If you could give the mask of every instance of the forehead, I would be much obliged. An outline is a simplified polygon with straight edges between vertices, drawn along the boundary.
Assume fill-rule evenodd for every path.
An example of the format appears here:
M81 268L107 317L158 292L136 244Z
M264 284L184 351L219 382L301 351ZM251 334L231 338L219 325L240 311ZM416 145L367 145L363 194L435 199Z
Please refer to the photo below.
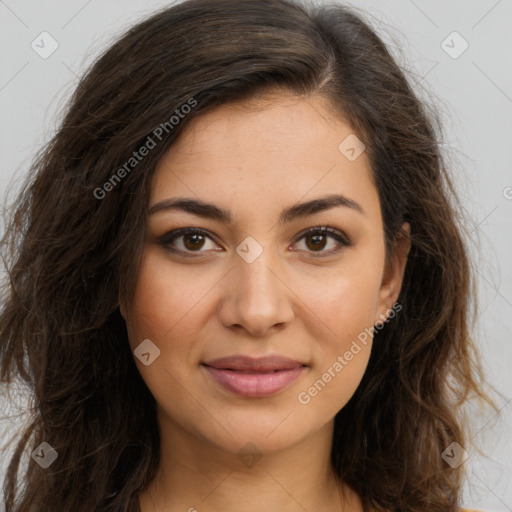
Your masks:
M366 152L351 161L339 147L349 137L356 137L351 125L333 111L322 97L314 96L305 99L283 94L273 94L247 101L226 104L193 119L158 163L152 186L151 203L158 202L172 196L193 195L211 201L212 197L226 203L253 204L257 197L273 204L290 203L328 193L338 192L364 203L380 215L378 199Z

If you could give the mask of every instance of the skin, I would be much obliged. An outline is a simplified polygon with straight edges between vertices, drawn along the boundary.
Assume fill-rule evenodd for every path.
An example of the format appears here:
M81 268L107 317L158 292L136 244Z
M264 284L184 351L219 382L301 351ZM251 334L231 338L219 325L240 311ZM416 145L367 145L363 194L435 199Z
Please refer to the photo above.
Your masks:
M372 344L371 338L352 359L307 404L299 403L298 394L307 391L350 347L359 334L385 318L398 297L410 242L405 238L397 240L389 259L386 255L380 205L366 152L351 162L338 150L339 143L354 131L348 123L333 115L324 99L316 95L303 100L279 90L249 101L226 104L193 120L159 162L153 181L149 206L169 198L186 197L206 201L231 211L233 226L178 210L160 211L149 216L148 233L133 301L128 309L121 305L133 351L144 339L150 339L161 353L148 367L135 358L140 373L157 401L157 417L161 435L161 461L156 478L139 496L142 512L243 510L247 512L317 510L354 512L363 510L359 496L347 486L337 482L329 461L335 415L354 393L366 369ZM277 353L304 362L309 367L287 388L270 397L248 398L230 393L215 383L199 363L236 353L256 357ZM334 193L343 194L359 204L364 212L341 205L278 225L280 211L295 204ZM171 244L193 257L175 255L160 244L158 239L170 231L187 227L201 228L213 236L201 242L182 236ZM342 246L328 235L320 238L318 247L300 233L307 229L326 225L346 234L352 245ZM250 235L264 250L251 264L240 257L235 248ZM260 458L249 467L236 455L249 442L255 447ZM340 247L340 252L323 257L314 257Z

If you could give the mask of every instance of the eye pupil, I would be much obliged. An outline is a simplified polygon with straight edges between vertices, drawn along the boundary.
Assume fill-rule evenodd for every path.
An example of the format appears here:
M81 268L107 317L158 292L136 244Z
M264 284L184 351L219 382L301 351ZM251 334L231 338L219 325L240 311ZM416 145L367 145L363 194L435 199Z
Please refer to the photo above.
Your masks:
M310 235L306 237L306 241L310 240L314 240L311 247L307 241L308 248L313 249L319 249L317 248L323 249L325 246L326 239L325 235L321 234L318 234L314 235ZM319 239L324 239L322 240Z
M200 234L189 234L183 236L183 241L186 248L191 250L196 249L200 249L204 243L204 235ZM191 239L195 240L190 244L188 243ZM196 243L199 241L199 244Z

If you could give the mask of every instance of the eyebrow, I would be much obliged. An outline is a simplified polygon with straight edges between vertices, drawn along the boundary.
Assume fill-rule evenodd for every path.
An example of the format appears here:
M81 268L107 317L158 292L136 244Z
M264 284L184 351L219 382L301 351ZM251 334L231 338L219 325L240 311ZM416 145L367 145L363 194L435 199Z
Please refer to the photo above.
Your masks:
M191 198L183 197L185 198L171 198L163 200L152 205L149 209L149 215L164 211L179 210L205 218L211 219L229 225L233 225L233 217L230 211L219 207L214 204ZM339 194L331 194L305 202L296 204L283 210L280 215L278 224L283 224L288 223L296 219L310 216L323 211L337 207L347 207L364 215L365 211L358 203L349 198Z

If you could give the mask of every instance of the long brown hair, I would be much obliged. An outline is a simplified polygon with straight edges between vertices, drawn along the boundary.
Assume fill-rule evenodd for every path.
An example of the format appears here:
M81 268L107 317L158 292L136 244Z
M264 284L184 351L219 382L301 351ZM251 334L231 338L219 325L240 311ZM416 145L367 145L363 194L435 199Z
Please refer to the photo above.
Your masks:
M411 223L411 248L399 301L403 310L377 333L368 368L355 394L336 416L332 463L338 476L361 495L366 509L423 512L458 511L463 466L452 468L440 455L454 441L467 448L470 438L458 411L472 394L486 400L476 348L470 337L472 275L453 189L440 148L441 123L416 94L383 42L357 12L344 6L287 0L189 0L162 10L132 28L96 60L73 93L59 130L34 161L23 190L16 199L3 241L3 256L7 270L0 321L1 379L8 383L20 378L32 393L30 416L13 453L3 487L7 512L51 511L122 512L135 503L138 491L152 479L159 461L159 440L154 399L137 370L129 346L125 324L119 310L119 297L130 303L145 236L149 188L156 163L191 119L229 101L248 99L274 87L284 88L303 98L316 93L328 99L333 111L347 119L366 147L379 194L388 249L403 222ZM59 457L44 471L31 459L24 473L18 475L23 454L47 441ZM156 143L144 158L132 161L135 151L148 144L148 136Z

